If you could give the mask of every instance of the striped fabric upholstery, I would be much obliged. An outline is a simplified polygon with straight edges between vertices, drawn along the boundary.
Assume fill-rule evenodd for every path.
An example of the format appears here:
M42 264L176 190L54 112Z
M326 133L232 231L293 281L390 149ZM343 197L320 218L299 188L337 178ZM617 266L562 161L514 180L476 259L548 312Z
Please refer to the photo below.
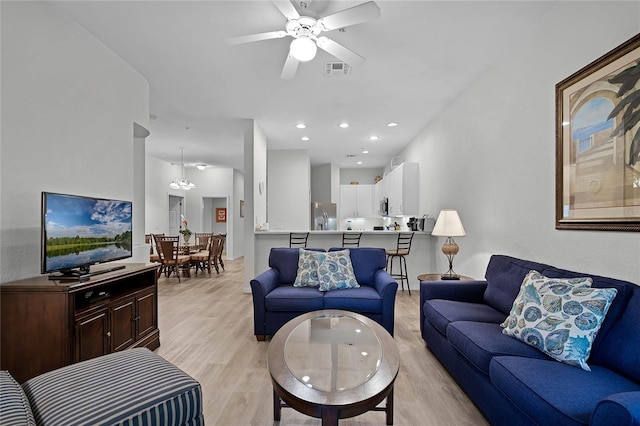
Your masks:
M0 371L0 425L7 426L35 426L36 424L28 400L21 387L7 371Z
M177 367L145 348L137 348L114 353L75 364L40 375L24 383L23 388L30 401L37 423L48 426L105 425L142 426L179 425L198 426L203 424L201 387L199 383Z

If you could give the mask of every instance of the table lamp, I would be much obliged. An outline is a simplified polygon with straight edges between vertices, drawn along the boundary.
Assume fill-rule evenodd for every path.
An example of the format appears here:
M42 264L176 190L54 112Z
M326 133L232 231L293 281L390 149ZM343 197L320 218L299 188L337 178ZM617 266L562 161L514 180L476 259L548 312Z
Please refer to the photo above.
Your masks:
M442 247L442 251L448 259L449 263L449 270L440 276L442 280L457 280L461 277L453 271L453 258L458 253L459 249L458 245L455 243L452 237L465 236L466 234L457 211L450 209L446 209L440 211L440 212L431 235L436 236L443 236L448 237Z

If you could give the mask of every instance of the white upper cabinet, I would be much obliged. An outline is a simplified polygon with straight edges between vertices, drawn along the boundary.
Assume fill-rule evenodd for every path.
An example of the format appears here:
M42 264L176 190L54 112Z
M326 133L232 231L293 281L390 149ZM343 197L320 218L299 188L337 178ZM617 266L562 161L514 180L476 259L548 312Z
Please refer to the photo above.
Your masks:
M418 199L419 195L418 190L419 182L418 163L403 163L385 176L383 180L385 183L383 187L389 202L389 217L401 216L418 215L419 205Z
M359 217L364 218L375 217L374 206L373 191L374 185L341 185L340 204L340 216L344 218L349 217Z

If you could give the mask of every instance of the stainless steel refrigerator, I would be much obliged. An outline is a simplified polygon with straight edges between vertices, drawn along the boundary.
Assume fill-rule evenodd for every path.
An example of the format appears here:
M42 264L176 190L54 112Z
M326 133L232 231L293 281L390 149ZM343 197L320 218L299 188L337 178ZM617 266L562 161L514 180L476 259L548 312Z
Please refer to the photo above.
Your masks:
M336 203L327 203L311 202L311 230L337 230L337 224Z

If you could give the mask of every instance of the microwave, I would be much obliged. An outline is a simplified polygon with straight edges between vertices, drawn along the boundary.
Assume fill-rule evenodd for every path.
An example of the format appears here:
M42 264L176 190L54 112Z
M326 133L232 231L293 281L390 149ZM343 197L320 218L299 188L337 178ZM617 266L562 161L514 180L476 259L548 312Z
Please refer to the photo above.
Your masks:
M389 198L385 197L380 201L380 207L379 211L380 215L384 216L388 216L389 213L388 208L388 199Z

